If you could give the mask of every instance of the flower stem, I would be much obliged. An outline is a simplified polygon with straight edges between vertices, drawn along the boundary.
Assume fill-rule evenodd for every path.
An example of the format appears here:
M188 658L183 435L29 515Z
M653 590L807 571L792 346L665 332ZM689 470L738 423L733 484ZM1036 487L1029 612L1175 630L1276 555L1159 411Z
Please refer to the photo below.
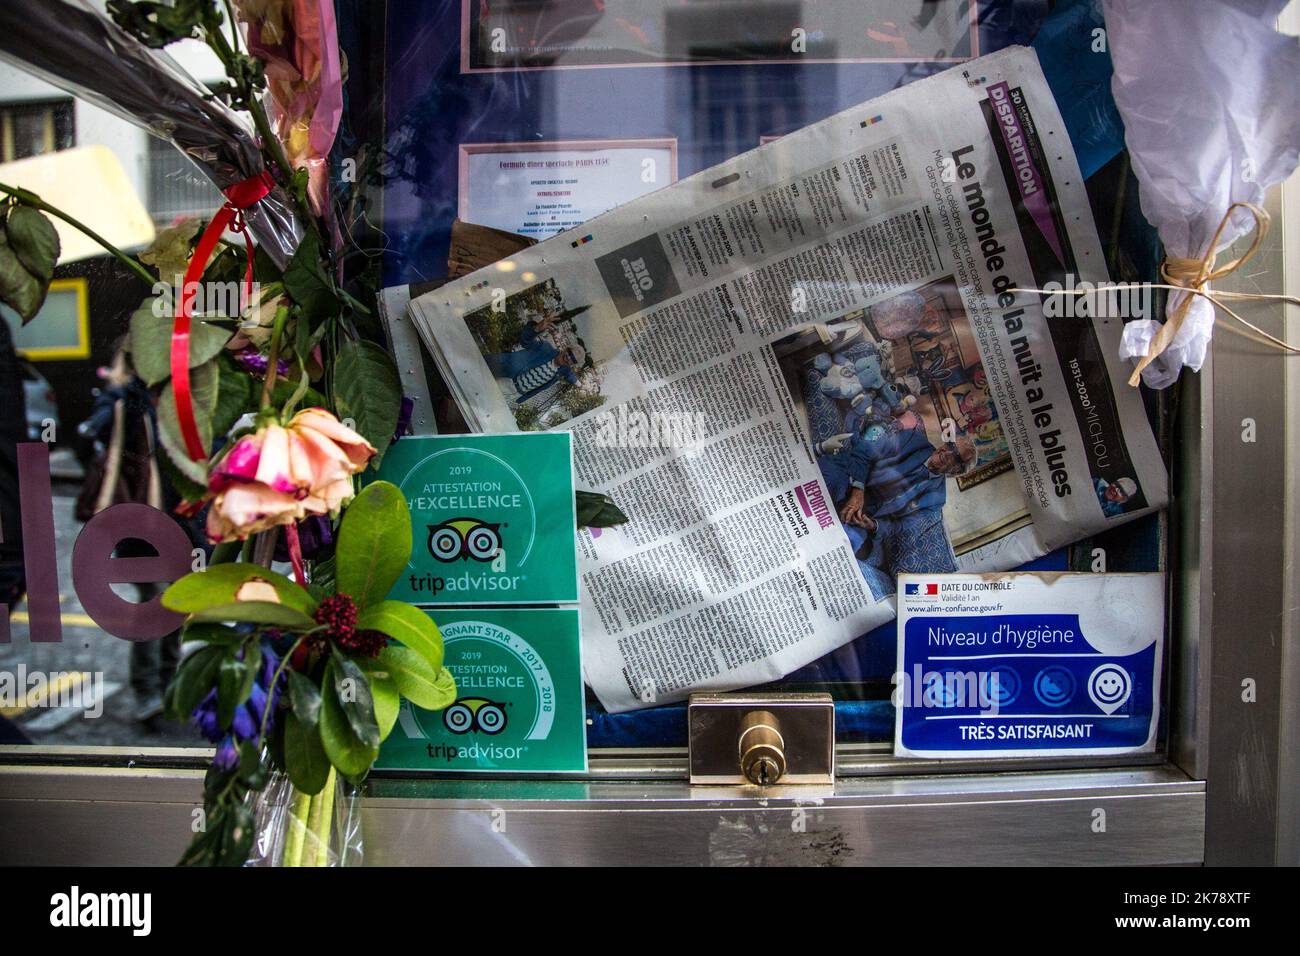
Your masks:
M274 318L267 370L263 388L260 406L263 411L271 407L271 398L277 376L282 336L289 312L289 308L285 305L281 305L277 308Z
M218 544L214 547L211 558L209 560L209 566L220 564L233 562L238 559L240 551L240 542L236 541L231 541Z
M239 28L233 8L230 0L223 0L227 18L229 22L231 30L231 48L237 52L239 48Z
M296 522L291 522L285 525L286 543L292 566L297 583L305 589L307 585L299 536Z
M304 639L301 635L282 657L269 685L267 697L267 703L260 722L259 733L259 740L265 740L274 696L269 691L277 686L281 676L297 649Z
M18 201L55 217L69 224L94 241L119 260L151 287L159 280L136 260L119 249L93 230L69 214L49 204L28 190L0 183L0 191L12 196Z
M220 29L205 32L207 44L222 63L228 76L234 83L242 85L240 93L252 118L263 148L280 172L306 229L315 230L315 221L308 206L294 195L291 187L294 177L294 169L290 164L281 142L272 129L264 108L252 89L240 79L234 64L237 55Z
M293 788L293 798L287 823L288 827L283 863L284 867L297 867L302 865L302 861L308 817L312 800L312 796Z
M316 866L329 866L329 849L334 813L334 803L337 786L337 777L335 769L331 766L327 778L326 786L316 798L321 804L318 826L316 833L318 838L317 849Z
M350 306L359 314L367 317L371 316L372 312L369 308L340 287L337 291L344 301Z
M313 839L305 848L302 865L319 866L328 866L328 856L333 810L334 791L336 786L336 770L331 766L328 773L326 782L320 793L312 797L307 819L307 831Z

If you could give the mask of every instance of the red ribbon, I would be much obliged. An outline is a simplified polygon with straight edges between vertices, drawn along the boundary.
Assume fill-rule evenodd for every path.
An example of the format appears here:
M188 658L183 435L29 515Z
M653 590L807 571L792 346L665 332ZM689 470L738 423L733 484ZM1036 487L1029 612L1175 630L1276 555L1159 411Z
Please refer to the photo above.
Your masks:
M272 191L275 182L267 171L255 175L224 190L227 200L201 235L183 279L181 294L177 302L171 339L170 364L174 399L180 428L187 452L194 462L207 458L207 451L202 444L193 410L189 363L192 304L199 287L198 283L218 242L227 229L243 235L246 248L247 265L241 290L241 314L253 289L254 247L241 211L254 205Z

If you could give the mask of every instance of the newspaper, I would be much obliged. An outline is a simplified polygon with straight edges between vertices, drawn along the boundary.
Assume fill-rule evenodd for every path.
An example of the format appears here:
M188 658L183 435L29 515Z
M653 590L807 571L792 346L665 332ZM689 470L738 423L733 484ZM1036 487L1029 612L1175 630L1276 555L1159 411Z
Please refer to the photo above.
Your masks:
M1042 296L1014 290L1106 278L1104 260L1069 139L1033 52L1017 46L911 84L651 194L411 302L411 318L450 380L471 427L488 431L563 427L573 432L577 486L610 493L631 519L625 526L579 534L585 678L609 711L622 711L680 699L695 690L737 688L776 679L894 617L896 574L1007 570L1057 547L1166 505L1166 473L1139 398L1116 359L1121 321L1045 317Z

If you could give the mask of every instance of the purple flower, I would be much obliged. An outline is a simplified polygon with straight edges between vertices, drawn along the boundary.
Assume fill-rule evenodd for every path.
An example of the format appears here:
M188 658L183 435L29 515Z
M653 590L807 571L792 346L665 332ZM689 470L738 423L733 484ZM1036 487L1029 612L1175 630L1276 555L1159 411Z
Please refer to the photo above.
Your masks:
M298 523L299 543L302 557L310 560L318 556L322 548L330 546L333 542L332 528L328 516L312 515ZM277 561L288 562L290 558L285 536L277 536L274 557Z
M216 749L213 760L213 764L223 770L228 771L234 770L238 766L240 759L235 742L230 736L225 736Z
M280 679L272 685L280 660L267 639L261 642L262 663L247 701L236 709L229 726L222 727L219 720L217 690L211 689L192 713L193 722L204 738L219 745L214 762L226 769L231 769L230 760L238 761L236 742L249 741L260 742L264 715L268 732L274 722L276 705L286 682L286 675L280 673Z
M248 346L233 353L233 357L239 366L249 373L259 377L265 377L269 364L269 359L253 346ZM277 363L277 376L286 376L290 370L290 365L287 359L279 359Z
M196 726L205 739L214 743L220 741L224 734L218 723L217 712L217 693L214 689L209 691L193 713L193 719Z

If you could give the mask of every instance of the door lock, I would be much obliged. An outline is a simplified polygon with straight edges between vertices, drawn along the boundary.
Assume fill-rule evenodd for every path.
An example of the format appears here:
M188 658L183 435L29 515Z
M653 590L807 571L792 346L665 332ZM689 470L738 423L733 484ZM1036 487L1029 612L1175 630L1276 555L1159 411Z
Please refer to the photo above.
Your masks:
M786 771L786 757L778 719L771 712L764 710L749 711L743 719L738 741L739 763L742 775L752 784L763 786L776 784Z
M750 784L758 786L834 783L834 709L830 694L692 694L688 707L690 780L694 784Z

